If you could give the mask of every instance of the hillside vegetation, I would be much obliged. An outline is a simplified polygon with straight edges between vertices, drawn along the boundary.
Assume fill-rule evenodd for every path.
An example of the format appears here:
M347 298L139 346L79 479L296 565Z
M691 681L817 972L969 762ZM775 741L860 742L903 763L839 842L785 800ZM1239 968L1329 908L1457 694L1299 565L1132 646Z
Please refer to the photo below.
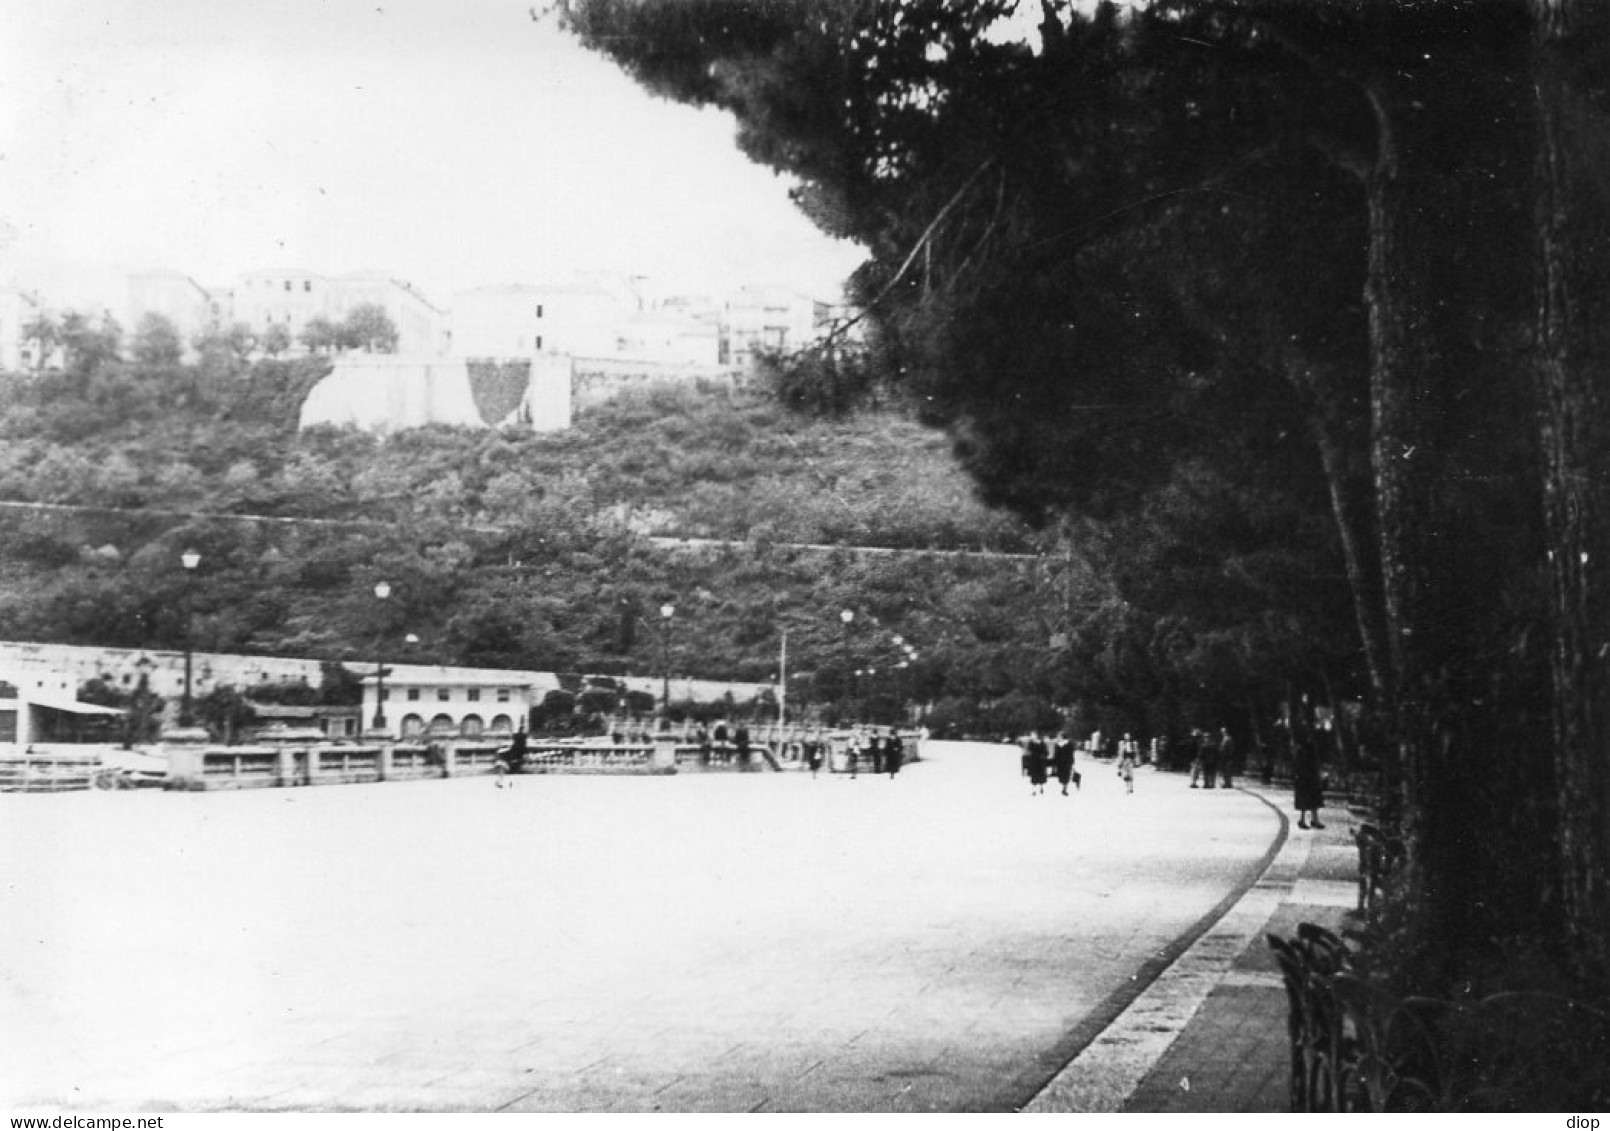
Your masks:
M1054 696L1046 591L1058 569L975 552L1031 554L1047 540L975 501L942 436L888 409L830 422L792 415L763 393L664 384L620 396L556 435L432 428L382 438L329 428L297 433L296 411L323 364L261 361L251 366L140 366L109 361L56 373L6 376L0 425L0 637L130 647L182 647L188 618L195 648L367 662L379 647L395 660L660 676L667 650L660 604L673 603L669 665L678 677L773 679L786 630L793 700L928 700ZM188 579L178 556L193 547L203 559ZM730 544L667 548L665 539L722 540ZM383 603L372 590L383 579L393 591ZM857 687L853 671L880 668ZM894 636L919 652L914 666Z

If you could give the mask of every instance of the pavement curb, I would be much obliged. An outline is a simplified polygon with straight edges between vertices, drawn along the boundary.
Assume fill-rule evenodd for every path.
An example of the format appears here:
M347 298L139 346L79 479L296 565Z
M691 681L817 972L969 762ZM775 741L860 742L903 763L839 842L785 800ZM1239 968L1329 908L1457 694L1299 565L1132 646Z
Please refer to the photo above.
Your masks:
M1255 942L1282 904L1289 901L1308 864L1315 838L1291 835L1290 822L1282 808L1261 790L1237 787L1270 807L1281 820L1276 852L1256 880L1135 997L1133 1001L1055 1075L1021 1110L1028 1113L1119 1112L1197 1014L1214 989L1226 981L1236 960Z

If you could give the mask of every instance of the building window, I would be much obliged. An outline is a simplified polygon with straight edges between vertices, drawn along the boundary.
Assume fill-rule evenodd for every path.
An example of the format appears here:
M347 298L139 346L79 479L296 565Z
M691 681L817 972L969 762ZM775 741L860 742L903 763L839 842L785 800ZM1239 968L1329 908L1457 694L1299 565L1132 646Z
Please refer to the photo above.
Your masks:
M470 689L467 693L467 700L470 702L480 702L480 689Z
M476 738L481 736L483 732L483 721L478 715L468 715L461 722L461 733L464 738Z
M450 701L450 691L447 689L440 689L437 693L437 699L441 702L446 702Z
M497 689L497 701L501 703L509 702L511 694L509 689L503 688Z
M535 316L540 319L544 316L544 309L543 304L538 303L535 308Z
M288 293L292 291L293 288L292 281L288 279L284 281L283 287L284 291Z
M534 349L540 351L543 347L543 339L541 335L539 335L534 338Z
M304 280L304 293L311 293L312 288L311 284L311 280Z
M407 699L410 701L418 701L420 697L420 691L416 688L412 688L407 690Z

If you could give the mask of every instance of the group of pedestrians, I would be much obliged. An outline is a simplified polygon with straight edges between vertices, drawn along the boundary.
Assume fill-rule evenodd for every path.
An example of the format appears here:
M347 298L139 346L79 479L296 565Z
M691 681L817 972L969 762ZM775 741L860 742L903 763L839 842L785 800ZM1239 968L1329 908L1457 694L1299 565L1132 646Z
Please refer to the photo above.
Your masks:
M887 773L891 780L897 776L904 762L904 742L894 728L857 727L852 730L846 744L846 766L851 780L857 778L862 764L868 765L874 774L881 775ZM818 766L813 764L813 774Z
M1053 773L1061 787L1061 794L1067 797L1070 783L1077 789L1081 786L1082 776L1075 767L1075 743L1066 733L1059 733L1049 740L1039 731L1028 734L1021 742L1023 771L1030 781L1032 794L1043 794L1049 778Z
M1223 788L1233 788L1239 753L1233 736L1227 727L1221 727L1217 734L1199 729L1192 732L1190 739L1193 745L1190 788L1214 789L1217 784Z
M1232 789L1241 767L1242 752L1228 726L1216 730L1194 729L1186 739L1191 755L1189 789ZM1041 795L1053 773L1066 796L1070 782L1077 788L1081 777L1074 767L1077 744L1063 732L1049 739L1041 732L1033 731L1018 740L1023 775L1029 779L1032 795ZM1315 734L1306 728L1291 735L1293 807L1299 814L1298 829L1324 829L1319 813L1324 803L1324 784ZM1097 732L1084 745L1088 751L1114 759L1127 793L1134 793L1136 771L1146 760L1146 748L1127 731L1118 739ZM1151 745L1152 760L1160 765L1165 746L1157 739Z
M752 748L749 730L741 723L731 728L725 720L719 720L709 729L702 722L697 726L693 737L699 751L700 765L708 766L717 762L725 763L735 759L739 767L747 766L751 759Z

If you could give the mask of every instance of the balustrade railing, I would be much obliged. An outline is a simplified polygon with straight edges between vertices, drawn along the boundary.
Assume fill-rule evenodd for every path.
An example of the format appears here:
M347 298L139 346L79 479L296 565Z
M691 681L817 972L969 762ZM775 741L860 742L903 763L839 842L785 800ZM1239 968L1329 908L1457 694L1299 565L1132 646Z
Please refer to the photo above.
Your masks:
M100 756L28 750L17 757L0 760L0 792L60 792L86 790L91 787L101 767Z
M1506 992L1463 1003L1416 996L1398 997L1360 976L1350 947L1334 933L1306 922L1292 939L1269 936L1287 990L1291 1110L1322 1112L1475 1112L1561 1110L1560 1103L1602 1109L1610 1093L1610 1016L1573 999L1551 994Z
M536 743L529 748L524 765L524 771L537 773L573 770L616 770L652 768L655 764L655 744L649 743L599 744L579 743Z

